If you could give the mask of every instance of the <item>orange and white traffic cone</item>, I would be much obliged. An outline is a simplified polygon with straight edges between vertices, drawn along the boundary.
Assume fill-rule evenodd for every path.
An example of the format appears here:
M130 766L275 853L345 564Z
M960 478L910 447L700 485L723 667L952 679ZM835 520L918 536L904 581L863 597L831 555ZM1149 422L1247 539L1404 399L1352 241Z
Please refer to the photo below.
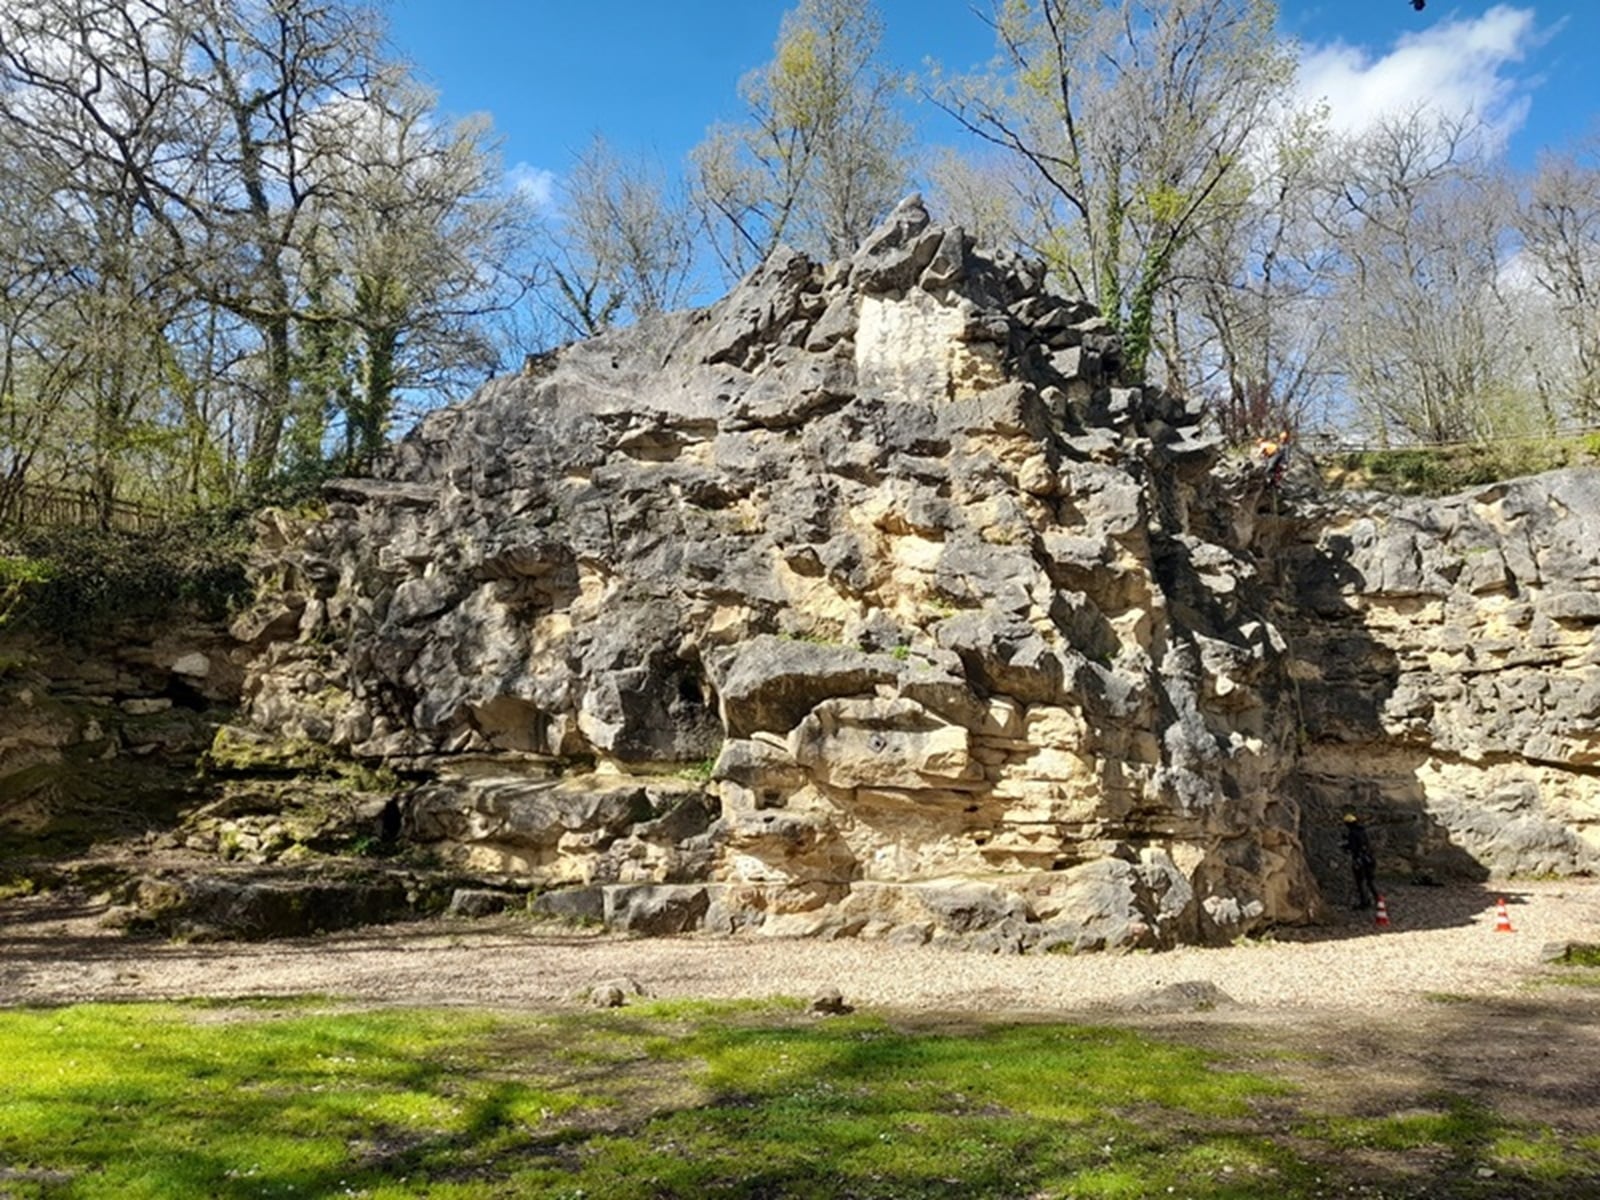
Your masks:
M1506 900L1502 897L1498 899L1497 907L1495 933L1510 933L1514 932L1508 913Z
M1375 925L1379 927L1389 927L1390 923L1387 911L1384 895L1378 894L1376 904Z

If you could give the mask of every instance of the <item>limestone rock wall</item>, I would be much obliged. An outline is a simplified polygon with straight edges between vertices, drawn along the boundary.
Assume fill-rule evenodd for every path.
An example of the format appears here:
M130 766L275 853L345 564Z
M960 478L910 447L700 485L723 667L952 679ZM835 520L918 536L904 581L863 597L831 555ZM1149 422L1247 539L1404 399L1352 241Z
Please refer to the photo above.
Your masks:
M935 227L916 199L903 204L852 259L826 266L780 251L713 309L663 317L568 348L428 419L398 445L379 479L333 484L325 519L263 518L260 604L235 626L255 656L245 695L256 725L389 765L411 781L404 800L408 835L547 889L547 907L640 929L700 928L949 941L995 949L1164 945L1225 937L1313 916L1321 900L1299 839L1294 696L1271 596L1245 543L1192 517L1222 503L1196 416L1154 389L1122 386L1118 343L1090 308L1050 295L1027 264L978 253L960 229Z
M1600 866L1600 623L1600 471L1578 468L1502 484L1443 500L1409 501L1369 495L1328 498L1257 531L1262 554L1281 589L1277 618L1289 642L1304 744L1296 779L1318 871L1341 878L1335 842L1338 810L1351 805L1370 815L1381 860L1389 870L1425 878L1589 872Z
M0 635L0 838L13 850L62 851L116 831L135 831L168 823L193 790L194 763L210 744L215 729L238 700L246 655L220 625L176 618L166 629L117 630L100 639L63 643L43 633Z

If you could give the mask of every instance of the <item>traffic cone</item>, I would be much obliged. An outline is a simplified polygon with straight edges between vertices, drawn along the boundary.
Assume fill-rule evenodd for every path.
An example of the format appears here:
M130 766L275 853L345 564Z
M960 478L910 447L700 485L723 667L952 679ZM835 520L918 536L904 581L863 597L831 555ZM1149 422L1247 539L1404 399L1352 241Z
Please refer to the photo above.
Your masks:
M1389 927L1390 923L1387 911L1384 895L1378 894L1376 904L1375 925L1379 927Z
M1505 898L1498 898L1495 931L1499 933L1510 933L1514 932L1509 916Z

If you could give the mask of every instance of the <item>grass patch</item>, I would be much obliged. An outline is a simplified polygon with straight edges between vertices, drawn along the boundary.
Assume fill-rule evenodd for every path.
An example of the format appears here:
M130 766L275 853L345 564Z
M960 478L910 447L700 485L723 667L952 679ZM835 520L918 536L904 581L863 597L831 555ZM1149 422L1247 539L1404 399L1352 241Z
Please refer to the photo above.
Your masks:
M1593 463L1600 454L1600 439L1591 434L1583 437L1535 437L1471 444L1336 453L1322 456L1320 462L1325 480L1333 486L1370 488L1409 495L1443 496L1472 487L1565 467Z
M1555 970L1543 975L1532 981L1532 986L1537 987L1547 985L1553 985L1559 987L1600 988L1600 968L1569 968Z
M1281 1116L1297 1097L1284 1082L1234 1069L1217 1053L1124 1030L1054 1024L978 1025L957 1030L897 1027L871 1014L816 1021L795 1002L651 1003L614 1011L543 1016L431 1010L349 1010L318 1000L0 1010L0 1194L18 1197L550 1197L661 1200L674 1197L931 1198L1210 1196L1268 1200L1325 1195L1335 1175L1311 1161L1363 1148L1442 1151L1453 1163L1494 1164L1501 1184L1513 1179L1560 1185L1597 1166L1597 1155L1546 1129L1509 1124L1482 1106L1444 1096L1423 1111L1389 1118ZM1416 1194L1473 1196L1446 1188Z
M6 532L0 543L0 613L20 626L72 637L109 632L125 623L170 620L175 609L217 619L245 600L249 592L245 564L250 538L249 521L241 514L192 516L159 531L130 531L69 528L37 528Z

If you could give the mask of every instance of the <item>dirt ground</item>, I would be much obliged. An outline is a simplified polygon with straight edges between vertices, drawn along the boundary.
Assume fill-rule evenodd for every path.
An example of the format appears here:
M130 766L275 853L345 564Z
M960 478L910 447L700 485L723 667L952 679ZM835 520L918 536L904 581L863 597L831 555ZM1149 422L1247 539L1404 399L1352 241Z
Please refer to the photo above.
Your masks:
M857 941L797 941L756 937L637 939L507 917L482 920L441 919L269 943L176 943L128 938L103 926L106 904L68 891L0 902L0 1006L150 999L326 995L358 1004L457 1005L530 1012L572 1008L596 982L624 979L650 996L720 998L815 994L836 987L847 1001L909 1023L954 1026L997 1019L1093 1021L1125 1025L1219 1049L1232 1061L1315 1089L1320 1103L1354 1115L1394 1114L1436 1106L1442 1094L1466 1098L1512 1120L1534 1120L1565 1136L1600 1137L1600 971L1544 961L1560 946L1600 943L1600 880L1481 887L1390 889L1390 926L1375 926L1371 913L1337 912L1321 926L1215 949L1187 948L1160 954L1003 957ZM1497 931L1502 898L1513 931Z

